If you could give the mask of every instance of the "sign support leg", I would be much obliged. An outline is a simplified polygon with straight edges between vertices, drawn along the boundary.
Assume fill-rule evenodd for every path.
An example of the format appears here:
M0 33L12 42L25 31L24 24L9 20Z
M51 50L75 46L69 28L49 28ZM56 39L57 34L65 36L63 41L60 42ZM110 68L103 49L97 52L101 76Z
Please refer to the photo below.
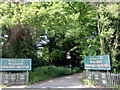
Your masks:
M29 78L29 72L27 70L27 78L26 79L27 81L26 82L28 86L29 79L28 76Z
M2 80L3 76L2 72L0 72L0 85L4 84L3 83L3 78Z

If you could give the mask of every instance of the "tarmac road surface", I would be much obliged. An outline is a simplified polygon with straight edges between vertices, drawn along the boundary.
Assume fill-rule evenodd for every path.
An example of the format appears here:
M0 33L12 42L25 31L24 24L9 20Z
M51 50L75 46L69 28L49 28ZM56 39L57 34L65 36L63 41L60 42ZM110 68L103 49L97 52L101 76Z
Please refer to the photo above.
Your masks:
M95 86L84 85L82 81L83 75L83 73L77 73L72 75L66 76L64 76L51 79L39 82L35 84L24 86L26 85L16 86L11 86L6 88L100 88Z

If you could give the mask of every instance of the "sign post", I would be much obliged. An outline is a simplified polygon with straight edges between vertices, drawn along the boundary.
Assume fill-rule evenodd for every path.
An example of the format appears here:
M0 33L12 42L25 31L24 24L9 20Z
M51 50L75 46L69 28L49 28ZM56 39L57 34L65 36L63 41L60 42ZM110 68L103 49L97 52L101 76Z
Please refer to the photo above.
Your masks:
M28 70L31 70L31 61L33 60L29 59L25 59L15 58L17 59L9 58L4 58L0 59L0 71L5 71L3 72L8 71L27 71L26 74L26 81L25 81L28 85L28 80L29 74ZM0 82L4 82L1 84L9 84L9 82L10 80L12 84L13 83L16 81L18 83L25 80L25 75L24 77L25 73L24 75L20 74L19 76L19 73L14 74L12 73L6 74L4 73L1 81ZM24 80L21 80L21 76L23 79Z
M89 70L107 70L108 73L108 70L111 70L110 64L110 60L109 55L102 55L100 56L89 56L85 57L84 65L84 69ZM102 85L107 85L107 77L106 73L100 73L102 74L97 73L92 75L94 78L94 80L98 81L96 82L99 83L101 82ZM87 78L91 80L91 74L90 76L88 73Z
M0 86L2 83L2 75L3 75L0 71Z
M4 59L0 59L1 65L0 64L1 68L1 71L24 71L31 70L31 59L11 59L8 58Z
M100 56L89 56L85 57L84 68L84 69L97 70L111 70L110 64L110 60L109 55L104 55Z
M27 79L26 80L28 81L26 81L28 85L29 80L28 75L29 77L29 72L27 70Z

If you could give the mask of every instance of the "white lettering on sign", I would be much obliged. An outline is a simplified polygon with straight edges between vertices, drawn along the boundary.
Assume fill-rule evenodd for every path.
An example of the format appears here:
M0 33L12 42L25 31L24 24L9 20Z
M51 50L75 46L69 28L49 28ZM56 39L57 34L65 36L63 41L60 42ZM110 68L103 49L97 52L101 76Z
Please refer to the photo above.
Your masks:
M107 64L96 64L98 65L94 64L86 64L86 67L109 67L109 65Z
M90 63L102 63L102 61L90 61Z
M99 57L95 58L90 58L90 60L94 60L103 59L103 57Z
M29 66L3 66L1 67L6 69L9 68L13 69L14 68L19 68L17 69L24 68L29 68Z

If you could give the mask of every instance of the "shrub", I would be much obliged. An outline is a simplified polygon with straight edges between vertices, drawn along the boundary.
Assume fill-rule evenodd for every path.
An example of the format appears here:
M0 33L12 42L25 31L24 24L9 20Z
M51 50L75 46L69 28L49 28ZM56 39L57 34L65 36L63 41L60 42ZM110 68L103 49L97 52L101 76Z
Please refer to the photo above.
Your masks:
M29 84L32 84L37 82L40 81L51 78L61 76L72 74L77 72L79 70L76 68L72 69L70 74L70 69L66 67L58 67L54 66L50 65L52 66L44 66L36 68L32 71L30 71L30 72L29 76L30 74L29 79Z
M75 72L79 72L81 70L77 67L76 67L72 70Z
M120 85L119 83L118 88L120 90Z

